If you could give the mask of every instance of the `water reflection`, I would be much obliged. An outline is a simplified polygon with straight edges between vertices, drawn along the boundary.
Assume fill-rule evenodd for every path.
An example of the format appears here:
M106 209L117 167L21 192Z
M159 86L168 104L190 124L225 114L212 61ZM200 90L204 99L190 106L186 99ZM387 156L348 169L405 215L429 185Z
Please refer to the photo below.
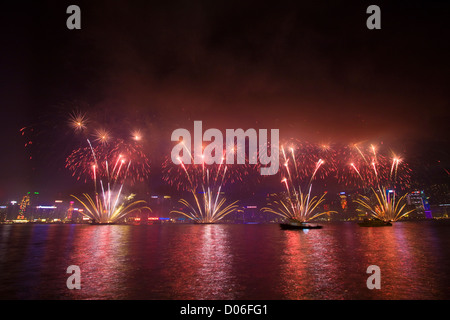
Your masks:
M361 230L360 240L361 244L361 250L365 252L364 261L368 264L377 264L381 269L382 276L381 279L382 290L372 292L369 298L384 299L432 299L440 295L434 290L438 285L436 279L445 278L445 274L434 274L427 272L436 269L435 263L438 263L439 257L433 253L433 248L437 248L438 244L430 235L430 229L422 229L420 225L406 222L401 223L396 223L393 227L387 228L378 228L370 230Z
M341 252L339 244L333 234L324 230L313 230L305 232L293 230L285 232L285 243L283 252L284 262L284 267L281 271L281 276L284 281L283 296L287 299L340 299L344 297L345 290L342 290L342 267L342 261L338 256Z
M79 265L82 276L81 286L83 290L67 290L70 294L72 298L82 298L99 299L108 298L113 293L114 298L122 298L127 295L122 289L127 287L125 280L124 274L127 269L128 238L130 233L130 226L110 225L102 226L87 226L78 229L73 241L73 247L66 251L66 268L70 265Z
M296 231L285 231L283 250L283 261L281 275L283 285L282 292L287 299L431 299L445 296L438 279L445 279L448 283L448 278L440 261L449 257L442 257L442 251L436 252L440 245L436 241L436 231L432 228L422 228L420 224L408 223L397 223L393 227L379 228L362 228L347 224L338 224L330 225L321 230L311 230L308 234ZM381 269L381 278L382 290L369 290L366 285L366 281L369 276L366 272L369 265L378 265Z
M0 225L0 298L5 299L253 299L444 299L450 298L449 251L450 241L448 225L402 222L391 227L375 228L364 228L352 223L326 224L323 229L306 232L294 230L280 230L277 225L164 225L142 226L36 225ZM68 290L66 286L68 265L78 265L81 270L81 290ZM368 265L378 265L381 269L381 290L369 290L366 286Z
M233 262L233 258L229 246L229 236L226 225L209 225L203 226L202 242L198 251L198 258L200 269L199 267L196 280L198 290L196 295L198 299L214 299L219 296L222 299L233 299L235 294L233 286L233 277L231 274L231 267Z
M307 263L307 258L309 254L309 246L308 242L305 243L305 234L301 234L301 232L291 231L285 232L286 242L285 248L283 252L284 260L283 268L281 270L282 274L281 277L284 281L283 285L283 294L288 299L299 299L303 297L307 297L309 292L311 291L314 283L312 277L308 274Z
M231 273L233 260L232 252L230 251L228 225L210 225L195 225L185 226L185 230L180 230L182 235L175 235L179 241L173 249L173 255L169 263L167 271L171 273L173 277L170 282L172 284L170 291L177 294L169 298L193 299L197 300L206 299L233 299L235 294L234 288L234 278Z

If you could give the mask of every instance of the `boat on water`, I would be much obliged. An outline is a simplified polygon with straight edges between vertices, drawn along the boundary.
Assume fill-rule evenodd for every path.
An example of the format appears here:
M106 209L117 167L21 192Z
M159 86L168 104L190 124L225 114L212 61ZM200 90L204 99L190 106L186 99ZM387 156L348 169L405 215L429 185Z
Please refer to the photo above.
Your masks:
M377 227L392 226L392 223L389 221L384 221L376 219L371 219L369 220L367 219L361 222L358 222L358 225L362 227Z
M284 230L307 229L320 229L323 227L320 225L314 225L307 223L295 221L290 221L286 223L280 223L280 228Z
M105 222L98 222L94 221L89 224L94 225L114 225L117 223L113 222L109 222L103 223Z

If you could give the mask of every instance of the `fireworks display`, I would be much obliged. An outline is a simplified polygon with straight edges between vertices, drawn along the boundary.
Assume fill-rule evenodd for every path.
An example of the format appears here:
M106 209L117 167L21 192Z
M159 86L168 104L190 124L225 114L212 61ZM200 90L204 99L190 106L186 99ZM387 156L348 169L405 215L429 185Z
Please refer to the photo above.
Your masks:
M353 162L350 165L351 169L357 174L357 179L362 183L362 187L370 187L373 193L371 198L365 195L360 195L354 202L361 206L356 210L364 213L368 210L373 218L386 222L394 222L414 211L414 210L403 212L406 206L406 203L401 204L407 195L406 193L398 199L396 189L402 190L410 184L410 170L402 159L393 154L390 159L382 155L378 154L375 146L371 145L368 153L364 153L358 145L353 145L354 149L360 155L353 158L359 159L357 163Z
M294 150L292 147L287 152L282 146L281 150L284 158L283 171L284 178L282 182L285 186L285 195L280 199L275 200L261 210L278 215L286 219L304 223L325 214L335 213L332 211L322 211L318 210L324 201L325 193L319 198L315 196L311 197L312 183L319 170L325 161L320 158L312 169L312 173L306 185L302 187L304 170L302 169L303 163L298 163Z
M403 189L409 188L411 183L411 170L406 162L392 152L388 155L380 152L376 146L372 144L368 146L362 146L355 144L342 149L342 155L336 159L341 163L337 166L341 169L337 173L338 182L345 186L361 188L377 188L380 186Z
M391 151L372 144L333 144L313 143L292 139L284 143L285 154L289 153L290 158L295 157L295 163L300 164L297 168L296 173L299 179L306 181L315 170L318 161L321 160L327 164L314 174L312 179L326 181L337 181L339 185L349 188L358 189L377 187L380 184L401 189L406 189L410 187L411 181L411 170L407 162L402 159Z
M71 112L68 125L77 133L81 134L87 143L86 146L79 147L72 151L66 159L66 166L78 180L93 181L94 185L94 198L85 192L82 197L71 195L84 206L83 214L97 223L105 224L114 223L133 211L150 210L143 200L133 201L134 194L126 196L122 193L126 181L134 182L143 180L149 176L149 161L143 150L141 142L142 134L137 132L127 139L116 137L110 132L103 128L96 128L89 130L88 124L89 120L85 114L80 112Z
M385 188L379 188L377 189L372 189L373 193L373 199L367 196L360 195L359 199L356 199L355 202L361 205L362 208L358 208L357 211L364 212L369 211L372 216L376 219L386 222L393 222L397 221L415 210L415 209L404 212L406 205L405 196L406 198L407 194L405 194L398 199L395 190L388 190Z
M117 161L125 159L131 163L126 173L130 182L144 181L148 176L150 172L150 167L149 160L144 151L143 145L141 141L143 137L141 131L135 131L126 137L117 137L108 130L102 127L89 129L87 125L90 122L85 113L77 112L72 112L69 119L69 126L77 133L83 133L83 138L89 140L89 146L82 146L74 149L66 159L65 165L76 179L86 182L94 179L94 174L92 167L96 164L96 172L98 176L107 175L107 169L104 165L111 159L117 159ZM119 179L123 179L126 171L120 171Z
M332 211L324 210L326 192L317 197L312 195L312 184L317 181L316 187L327 186L330 181L342 187L365 194L368 190L385 188L397 190L407 190L411 184L411 169L403 157L381 144L369 143L344 144L314 143L292 138L283 142L283 146L280 150L280 164L279 173L285 193L262 210L290 219L305 222ZM74 138L68 145L73 147L65 159L65 166L78 181L88 182L93 180L96 192L92 198L88 193L76 199L86 207L87 214L96 221L116 221L138 206L142 202L133 202L122 194L123 183L132 184L150 181L150 161L144 146L146 140L142 130L127 127L117 120L102 123L77 110L70 113L66 126ZM255 184L262 184L268 180L260 175L261 164L250 164L247 153L245 164L225 164L223 158L221 164L174 164L171 158L160 154L163 181L178 192L188 191L192 200L184 199L179 201L183 208L172 211L183 215L199 223L213 223L219 221L229 214L239 209L236 201L228 204L223 194L244 188L253 193ZM20 133L24 135L28 128L22 128ZM27 148L34 143L30 140L26 143ZM368 205L366 199L360 199L360 206L364 201ZM134 122L128 122L128 126L133 126ZM227 152L223 150L224 159Z
M104 224L107 223L114 223L125 216L129 213L136 210L142 210L146 209L151 211L150 208L142 206L146 201L133 201L133 195L127 197L122 194L124 183L132 163L131 160L127 159L122 155L117 156L111 163L107 160L102 161L98 161L97 155L95 151L92 147L91 143L88 139L92 156L94 163L91 167L94 184L94 189L95 195L94 199L86 193L84 196L85 200L81 200L78 196L71 195L83 205L86 210L84 214L96 222Z
M230 204L226 204L226 199L223 195L222 188L226 180L228 165L224 163L224 158L223 156L220 164L207 165L204 163L197 165L186 165L179 159L181 168L183 170L188 183L188 189L192 195L193 199L192 203L184 199L178 201L184 206L184 210L173 210L172 213L179 213L198 223L215 223L219 221L229 214L239 209L238 200Z
M92 167L97 161L97 174L103 175L107 173L107 169L105 165L109 159L115 159L119 160L126 159L130 161L129 167L126 173L131 182L144 181L148 176L150 172L150 168L149 161L143 150L142 146L139 142L132 140L127 141L119 138L109 138L108 143L98 142L91 149L91 146L81 147L73 151L66 159L66 167L71 171L73 176L80 180L88 181L94 179L94 174ZM119 178L124 178L125 172L121 170Z
M171 158L167 157L162 164L163 180L169 185L180 191L190 191L193 185L201 185L205 180L204 172L208 172L212 176L222 176L222 185L235 184L253 184L261 181L261 176L259 172L260 164L249 164L248 157L244 164L206 164L196 165L186 164L180 165L174 164ZM226 168L226 176L220 172ZM224 150L222 155L226 155L226 150Z
M324 180L328 178L333 178L337 173L339 169L338 167L339 163L337 159L339 155L340 146L333 146L329 144L318 144L305 141L300 141L296 139L291 139L284 143L284 146L281 150L280 154L282 154L285 162L289 157L294 166L295 163L294 169L296 178L305 181L312 178ZM328 165L322 166L320 171L316 170L316 167L319 161ZM280 161L281 170L285 166L284 162Z

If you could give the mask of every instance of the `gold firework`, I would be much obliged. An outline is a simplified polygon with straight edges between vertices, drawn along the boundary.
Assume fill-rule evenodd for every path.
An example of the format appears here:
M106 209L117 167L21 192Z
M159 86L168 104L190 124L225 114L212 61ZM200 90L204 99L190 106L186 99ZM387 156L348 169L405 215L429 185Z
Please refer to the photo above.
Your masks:
M88 120L85 114L84 113L73 111L70 115L69 121L69 125L76 131L82 131L86 129L87 128L86 125L88 121Z
M361 212L365 212L368 210L372 216L376 219L381 220L385 222L393 222L397 221L403 217L414 211L415 209L405 212L404 211L406 206L405 197L409 194L405 194L398 199L394 190L386 190L386 188L379 188L376 190L372 188L374 196L374 200L372 200L368 197L362 195L357 199L353 201L357 203L363 207L356 209Z
M293 220L297 222L304 223L325 214L336 213L335 211L331 211L317 212L317 210L324 200L326 193L325 193L319 198L315 196L311 198L312 182L317 172L324 162L322 159L318 159L313 173L306 188L307 192L302 191L300 177L294 151L294 149L290 147L291 155L290 159L282 146L282 152L285 161L284 166L285 175L287 176L281 182L285 184L285 197L282 199L275 200L266 207L262 208L262 211L266 212L270 212L289 220ZM293 164L293 168L289 168L290 160Z
M119 198L120 194L113 196L106 194L102 201L94 201L91 196L87 194L83 194L86 200L84 201L73 195L71 196L82 204L86 210L82 214L90 218L94 221L103 224L114 223L128 214L134 211L147 209L151 212L152 211L149 207L145 206L137 206L146 202L142 200L131 202L128 201L132 199L132 197L127 197L121 203Z
M141 200L132 202L130 201L134 198L133 194L127 197L123 196L122 192L125 180L131 164L131 160L127 160L121 155L118 156L113 166L110 167L107 160L104 165L106 169L103 177L97 177L97 172L98 164L96 155L92 146L91 142L87 140L91 149L95 163L92 167L93 173L94 183L95 201L89 194L83 193L85 200L81 200L78 196L71 195L82 204L86 210L83 214L99 223L114 223L132 211L147 209L151 211L149 207L143 206L138 207L136 206L146 202ZM121 179L121 171L125 171L124 178Z
M186 177L189 183L189 189L195 202L191 203L184 199L178 201L185 207L185 211L177 210L170 211L173 213L179 213L198 223L215 223L219 221L229 214L238 210L239 206L237 205L238 201L226 205L226 198L222 196L222 192L221 192L227 170L227 166L223 163L224 159L223 156L216 172L212 173L209 168L205 168L205 162L201 164L202 168L201 172L194 171L202 176L198 179L192 179L192 178L184 163L183 163L179 157L178 159L186 175ZM202 191L201 195L196 191L199 187ZM201 182L194 183L194 181L199 181Z

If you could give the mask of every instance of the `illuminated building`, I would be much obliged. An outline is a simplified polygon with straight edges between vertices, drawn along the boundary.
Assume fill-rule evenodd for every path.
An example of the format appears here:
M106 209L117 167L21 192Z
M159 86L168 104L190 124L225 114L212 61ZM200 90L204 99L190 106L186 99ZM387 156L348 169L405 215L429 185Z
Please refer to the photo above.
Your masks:
M169 195L155 195L155 194L150 196L150 199L146 201L151 209L152 211L152 215L162 217L174 217L170 215L169 214L172 209L174 205L173 198ZM141 218L145 220L148 216L149 214L148 210L144 210L144 214Z
M348 208L348 204L347 197L345 192L340 192L340 195L339 193L341 207L344 212L346 212Z
M30 192L28 192L28 194L23 197L19 205L19 213L17 217L17 220L23 220L25 219L25 215L30 204L30 195L29 197Z
M73 208L74 201L70 201L70 205L67 211L67 215L66 220L71 221L73 218L72 214L73 216L74 206Z
M418 217L424 217L428 219L432 219L432 214L428 200L428 197L425 196L424 191L414 191L407 195L407 204L415 207L416 208L415 215Z
M1 207L0 205L0 222L5 222L7 217L7 210L8 206L6 206L2 205Z

